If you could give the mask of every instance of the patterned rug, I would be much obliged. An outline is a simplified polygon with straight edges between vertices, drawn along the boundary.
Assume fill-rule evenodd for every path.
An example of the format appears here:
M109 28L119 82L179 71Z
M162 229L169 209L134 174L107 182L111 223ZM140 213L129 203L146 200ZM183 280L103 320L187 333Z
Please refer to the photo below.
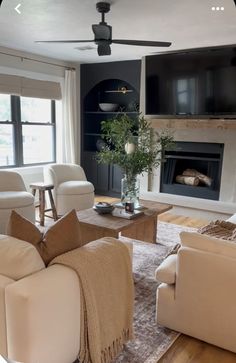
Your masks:
M135 340L126 344L121 354L115 359L114 363L156 363L160 358L168 349L178 337L179 333L157 325L155 321L156 301L156 291L158 284L154 276L155 270L160 264L168 253L179 241L179 233L183 230L193 231L193 228L183 227L168 223L162 222L158 222L157 241L156 245L137 241L133 241L134 250L133 253L133 266L135 286L135 313L134 318L135 336ZM129 240L125 238L123 240Z

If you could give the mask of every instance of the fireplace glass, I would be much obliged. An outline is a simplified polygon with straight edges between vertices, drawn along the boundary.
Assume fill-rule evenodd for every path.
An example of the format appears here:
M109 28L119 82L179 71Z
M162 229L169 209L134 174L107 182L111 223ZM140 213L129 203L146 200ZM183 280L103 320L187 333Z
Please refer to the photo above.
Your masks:
M166 161L162 164L161 173L161 177L160 192L165 193L215 200L219 200L220 187L222 164L223 158L224 144L218 143L181 142L176 142L173 149L165 151L165 157Z

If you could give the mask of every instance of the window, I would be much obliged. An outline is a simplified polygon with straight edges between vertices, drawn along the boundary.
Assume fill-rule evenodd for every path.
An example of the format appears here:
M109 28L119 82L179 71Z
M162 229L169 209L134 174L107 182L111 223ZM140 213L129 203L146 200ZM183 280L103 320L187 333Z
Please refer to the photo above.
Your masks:
M55 101L44 99L13 96L0 94L0 167L15 166L23 166L51 162L55 162Z

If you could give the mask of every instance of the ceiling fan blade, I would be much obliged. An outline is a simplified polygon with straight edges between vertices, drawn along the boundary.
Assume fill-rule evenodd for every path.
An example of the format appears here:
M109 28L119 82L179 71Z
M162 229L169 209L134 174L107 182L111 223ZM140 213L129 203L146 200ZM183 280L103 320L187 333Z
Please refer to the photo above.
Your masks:
M128 45L140 46L161 47L169 47L171 44L171 42L155 41L136 40L134 40L118 39L114 39L113 38L112 43Z
M101 42L98 44L97 51L99 56L102 56L111 55L111 48L109 43Z
M50 40L46 41L44 41L38 40L40 41L35 41L35 43L83 43L94 42L94 40L62 40L48 41Z
M111 38L111 26L104 24L93 24L92 27L93 33L94 31L95 40L110 40Z

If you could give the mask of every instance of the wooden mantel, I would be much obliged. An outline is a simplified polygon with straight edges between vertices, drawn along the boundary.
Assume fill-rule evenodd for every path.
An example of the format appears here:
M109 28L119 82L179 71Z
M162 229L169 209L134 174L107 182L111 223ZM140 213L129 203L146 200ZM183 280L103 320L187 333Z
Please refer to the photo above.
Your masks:
M223 119L225 118L219 119L189 119L183 118L185 119L177 118L156 118L148 116L145 117L150 121L153 128L159 128L182 129L217 129L226 130L235 129L236 131L236 118L232 119Z

